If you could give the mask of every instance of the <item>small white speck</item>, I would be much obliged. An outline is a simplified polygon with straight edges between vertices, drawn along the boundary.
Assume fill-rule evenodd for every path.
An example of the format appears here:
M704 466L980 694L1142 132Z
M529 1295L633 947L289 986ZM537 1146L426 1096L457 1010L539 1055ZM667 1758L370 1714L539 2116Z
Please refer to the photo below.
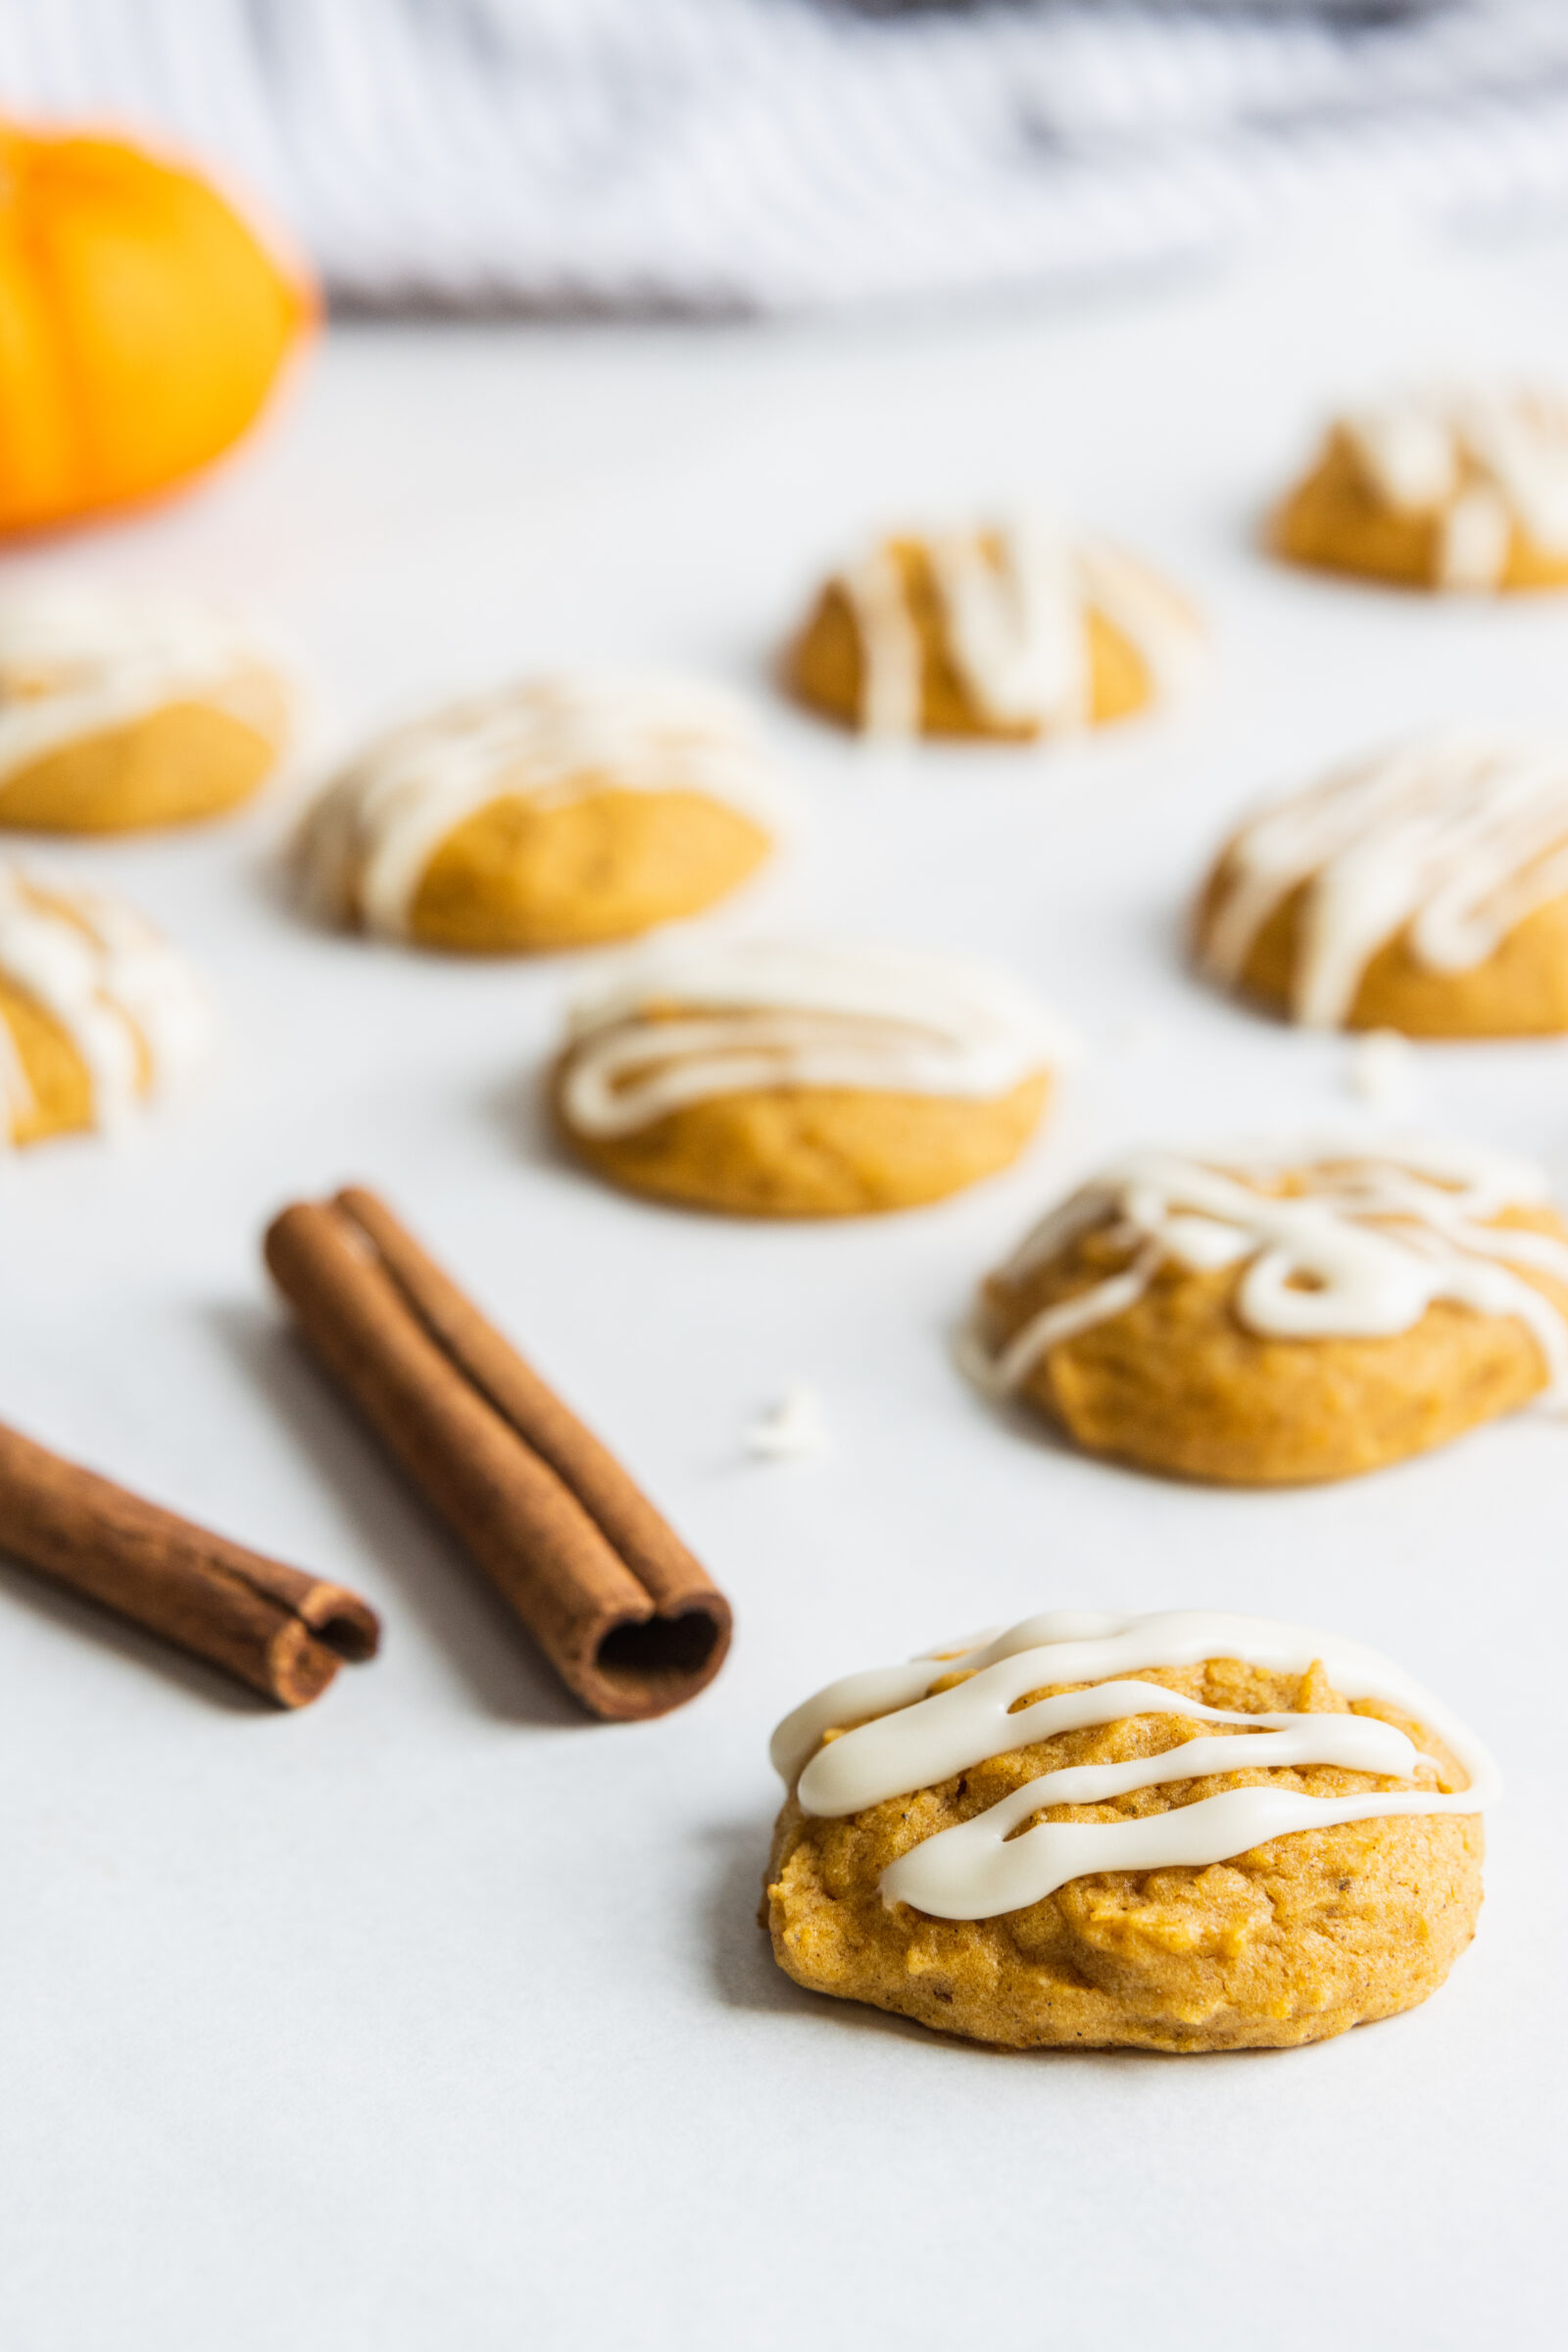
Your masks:
M1390 1113L1407 1113L1420 1095L1416 1054L1406 1036L1391 1029L1378 1029L1359 1037L1351 1047L1347 1076L1350 1092L1373 1108Z
M779 1460L803 1458L825 1451L830 1443L819 1393L808 1383L793 1383L779 1398L747 1427L744 1441L746 1452L759 1459Z

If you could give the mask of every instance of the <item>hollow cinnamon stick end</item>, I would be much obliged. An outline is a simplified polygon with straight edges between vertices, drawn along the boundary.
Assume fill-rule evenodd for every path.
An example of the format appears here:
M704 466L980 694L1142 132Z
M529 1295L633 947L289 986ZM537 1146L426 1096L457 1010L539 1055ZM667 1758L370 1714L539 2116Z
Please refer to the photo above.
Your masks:
M315 1638L343 1661L360 1664L373 1658L379 1650L381 1631L379 1618L357 1594L339 1586L323 1583L316 1587L298 1602L298 1613Z
M254 1686L287 1709L299 1709L314 1702L332 1683L343 1660L338 1651L325 1645L300 1618L289 1618L268 1642Z
M717 1591L708 1591L684 1608L642 1618L617 1617L599 1630L591 1650L580 1658L554 1657L551 1661L585 1707L605 1721L640 1721L662 1716L688 1702L713 1680L725 1660L733 1632L729 1604Z

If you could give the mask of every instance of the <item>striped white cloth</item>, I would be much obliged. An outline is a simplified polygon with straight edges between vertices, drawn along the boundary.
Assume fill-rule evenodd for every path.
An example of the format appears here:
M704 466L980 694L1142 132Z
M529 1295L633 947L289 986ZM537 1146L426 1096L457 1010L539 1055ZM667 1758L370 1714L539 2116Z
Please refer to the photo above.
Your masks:
M980 0L965 8L903 10L831 0L0 0L0 106L19 117L115 122L188 149L257 191L313 254L335 297L368 306L781 312L1052 281L1203 253L1314 212L1372 204L1448 217L1568 206L1568 0L1390 0L1382 8L1159 0Z

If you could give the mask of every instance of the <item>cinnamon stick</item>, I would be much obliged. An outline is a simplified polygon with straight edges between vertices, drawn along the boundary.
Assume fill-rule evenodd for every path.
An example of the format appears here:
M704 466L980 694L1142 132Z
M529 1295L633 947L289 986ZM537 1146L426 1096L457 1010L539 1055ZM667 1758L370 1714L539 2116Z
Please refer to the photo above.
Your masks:
M266 1236L266 1259L315 1353L350 1395L403 1469L520 1617L562 1679L588 1710L608 1720L647 1719L684 1703L715 1676L728 1648L732 1621L727 1601L625 1471L373 1195L353 1187L326 1203L295 1203L276 1218Z
M258 1554L193 1524L0 1424L0 1551L206 1660L287 1708L305 1706L326 1690L342 1661L371 1658L379 1642L379 1622L365 1602L343 1588Z

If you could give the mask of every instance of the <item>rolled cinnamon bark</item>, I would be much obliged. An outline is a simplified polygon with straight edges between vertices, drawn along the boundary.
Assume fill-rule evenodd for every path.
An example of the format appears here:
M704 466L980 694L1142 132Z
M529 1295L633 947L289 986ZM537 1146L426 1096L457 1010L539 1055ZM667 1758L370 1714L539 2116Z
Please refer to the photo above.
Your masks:
M409 1477L494 1582L568 1688L594 1713L608 1720L647 1719L682 1704L713 1679L727 1651L732 1623L727 1601L622 1468L434 1262L376 1196L353 1187L328 1203L299 1203L281 1212L265 1237L267 1261L313 1349L356 1402Z
M234 1676L283 1706L297 1708L319 1696L344 1661L371 1658L379 1642L379 1621L362 1600L345 1589L256 1553L172 1514L0 1424L0 1550Z

